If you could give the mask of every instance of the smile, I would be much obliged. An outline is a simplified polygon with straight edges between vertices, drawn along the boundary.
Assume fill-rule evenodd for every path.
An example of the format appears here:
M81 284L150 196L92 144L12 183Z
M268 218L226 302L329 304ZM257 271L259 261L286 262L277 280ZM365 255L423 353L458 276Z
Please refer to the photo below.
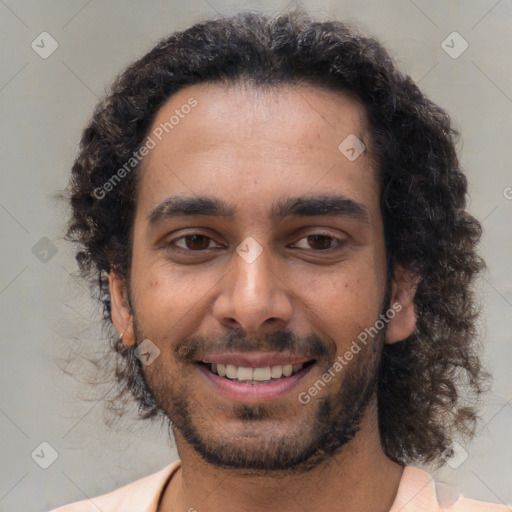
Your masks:
M225 365L220 363L207 363L208 370L215 374L234 382L256 385L261 384L267 384L275 380L289 377L296 374L305 366L313 363L313 360L306 363L279 365L269 366L254 368L241 366L239 367L232 364Z
M312 369L316 361L302 358L304 362L299 362L261 366L240 366L228 363L225 358L223 363L200 361L196 364L201 376L206 382L219 395L231 400L246 402L258 402L272 400L284 396L292 391L297 385Z

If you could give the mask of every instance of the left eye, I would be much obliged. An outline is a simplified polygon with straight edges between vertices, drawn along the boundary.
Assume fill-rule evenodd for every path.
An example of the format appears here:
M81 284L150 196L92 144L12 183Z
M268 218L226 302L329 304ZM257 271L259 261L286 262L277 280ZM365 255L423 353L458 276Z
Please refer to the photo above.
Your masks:
M298 248L308 249L312 246L317 245L314 249L318 251L323 251L328 250L333 248L333 242L338 242L338 248L344 245L345 241L328 235L320 234L313 234L305 237L298 241L306 240L310 247L300 247Z

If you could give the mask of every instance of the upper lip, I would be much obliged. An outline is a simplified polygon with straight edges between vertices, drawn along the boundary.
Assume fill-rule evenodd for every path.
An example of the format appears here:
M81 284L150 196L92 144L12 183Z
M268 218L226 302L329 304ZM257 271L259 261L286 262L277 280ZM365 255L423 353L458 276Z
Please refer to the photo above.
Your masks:
M250 367L254 368L281 365L305 363L312 360L310 357L305 357L284 352L253 352L249 353L231 352L226 353L208 354L204 354L200 360L202 363L231 364L240 367Z

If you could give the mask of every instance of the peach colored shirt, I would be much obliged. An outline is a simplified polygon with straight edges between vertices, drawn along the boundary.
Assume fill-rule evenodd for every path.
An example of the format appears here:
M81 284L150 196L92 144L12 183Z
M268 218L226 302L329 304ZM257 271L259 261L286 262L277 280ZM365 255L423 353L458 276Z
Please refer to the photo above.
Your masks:
M472 500L462 497L451 487L445 484L434 481L428 473L412 466L405 466L395 500L389 512L511 512L507 506ZM180 465L179 459L155 473L140 479L106 494L74 503L55 509L50 512L106 512L156 512L160 497L167 483Z

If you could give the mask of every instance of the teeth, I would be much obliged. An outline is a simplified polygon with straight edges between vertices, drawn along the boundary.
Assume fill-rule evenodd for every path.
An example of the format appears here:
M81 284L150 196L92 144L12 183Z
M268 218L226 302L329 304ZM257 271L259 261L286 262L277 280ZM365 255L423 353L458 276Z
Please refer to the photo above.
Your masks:
M226 369L225 365L219 363L219 364L216 365L217 367L215 372L215 369L213 367L214 365L212 365L212 368L213 373L217 373L222 377L224 377L226 374Z
M226 365L226 377L230 379L235 379L237 378L238 368L233 365Z
M252 378L253 380L262 381L267 381L271 379L271 368L269 367L266 367L262 368L255 368L252 373L253 373L253 377ZM240 375L238 378L241 380Z
M288 377L292 375L293 371L293 365L289 364L288 365L284 365L282 368L282 372L285 377Z
M255 368L245 367L238 367L230 364L226 365L218 363L211 363L210 370L214 373L232 380L245 381L269 381L272 379L278 379L284 377L289 377L302 369L305 364L295 364L279 365Z
M271 366L271 377L274 378L280 378L282 375L283 374L282 369L283 368L282 365Z
M238 370L236 377L239 380L253 380L253 369L249 367L239 367Z

